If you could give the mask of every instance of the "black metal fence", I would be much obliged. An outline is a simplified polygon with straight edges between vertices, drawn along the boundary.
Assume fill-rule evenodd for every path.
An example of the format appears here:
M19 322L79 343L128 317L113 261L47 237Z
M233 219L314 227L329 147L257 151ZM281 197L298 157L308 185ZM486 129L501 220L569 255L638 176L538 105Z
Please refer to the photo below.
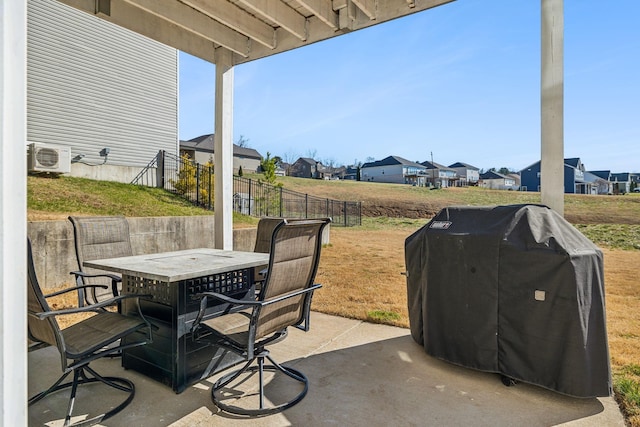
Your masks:
M233 185L233 210L242 214L259 217L268 216L295 218L310 218L331 217L333 226L354 226L361 225L362 208L361 202L336 200L312 196L269 184L261 180L234 176ZM212 210L214 205L214 169L212 165L204 165L161 151L131 183L160 187L186 198L198 206Z

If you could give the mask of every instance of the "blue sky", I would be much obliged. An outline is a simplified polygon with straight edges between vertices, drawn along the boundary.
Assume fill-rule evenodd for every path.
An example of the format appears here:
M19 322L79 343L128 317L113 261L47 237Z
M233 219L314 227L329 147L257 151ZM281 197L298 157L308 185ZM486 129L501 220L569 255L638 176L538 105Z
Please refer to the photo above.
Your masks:
M348 164L395 155L415 161L431 160L447 165L460 161L485 169L507 167L518 171L540 159L540 0L458 0L453 3L322 42L235 67L234 114L234 142L242 135L257 152L294 160L301 156L312 156L321 161ZM640 0L565 0L565 88L564 157L580 157L588 170L610 170L614 172L640 172ZM184 140L213 132L215 66L180 52L179 138Z

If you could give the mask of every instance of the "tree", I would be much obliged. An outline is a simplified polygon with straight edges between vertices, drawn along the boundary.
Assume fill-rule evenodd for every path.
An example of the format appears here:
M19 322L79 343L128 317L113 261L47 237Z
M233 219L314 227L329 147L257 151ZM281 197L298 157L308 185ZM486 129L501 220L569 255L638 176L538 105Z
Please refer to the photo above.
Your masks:
M313 149L309 149L308 151L307 149L307 157L315 160L317 156L317 150Z
M264 176L266 181L270 184L274 184L276 180L275 169L276 171L276 165L275 158L271 158L270 152L267 152L267 157L262 159L260 165Z
M242 135L241 134L237 142L236 143L237 146L243 148L249 148L248 142L249 144L249 139L246 138Z
M243 171L242 166L239 166L238 172L238 176L241 177L243 176Z

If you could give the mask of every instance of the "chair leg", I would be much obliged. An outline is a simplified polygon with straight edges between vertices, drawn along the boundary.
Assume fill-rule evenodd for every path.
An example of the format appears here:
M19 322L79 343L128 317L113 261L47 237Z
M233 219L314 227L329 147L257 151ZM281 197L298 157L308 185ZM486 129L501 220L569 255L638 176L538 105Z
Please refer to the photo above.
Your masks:
M269 352L265 350L248 362L241 368L220 378L214 385L211 393L214 404L220 409L226 412L238 415L255 416L262 416L269 415L283 411L293 406L301 401L307 393L308 389L308 381L305 375L299 371L290 367L286 367L279 364L269 356ZM246 372L257 372L259 384L259 407L255 409L248 408L230 405L223 403L224 398L229 399L229 396L223 396L218 392ZM290 400L281 404L269 407L265 407L264 398L264 370L269 371L280 372L300 383L304 385L303 390ZM265 365L264 360L265 358L269 360L270 364ZM257 366L252 366L255 359ZM241 400L242 396L237 397Z
M28 402L29 406L39 401L48 395L61 390L71 388L69 401L63 426L86 426L98 423L111 417L125 408L132 400L135 394L135 386L130 380L118 377L104 377L88 366L82 366L73 370L73 380L66 383L61 383L71 372L71 371L64 374L48 389L30 398ZM128 393L127 398L121 403L108 411L89 419L82 420L76 423L71 423L72 414L75 404L76 394L78 386L99 382L116 389Z

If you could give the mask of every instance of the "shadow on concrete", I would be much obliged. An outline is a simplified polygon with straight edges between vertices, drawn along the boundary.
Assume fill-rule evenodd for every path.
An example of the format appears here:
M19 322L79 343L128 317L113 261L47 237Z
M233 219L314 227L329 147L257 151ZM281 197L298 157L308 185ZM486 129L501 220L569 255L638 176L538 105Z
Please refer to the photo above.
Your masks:
M170 388L133 371L122 369L118 359L96 361L92 366L102 374L128 376L136 385L136 396L132 404L119 414L101 424L105 426L215 426L220 425L301 426L328 425L353 426L410 425L421 426L512 426L516 425L549 426L565 424L584 426L624 426L623 418L613 398L581 399L567 396L532 385L520 383L511 387L504 386L499 375L481 372L453 365L428 356L411 338L407 329L372 324L316 313L312 313L312 330L306 334L294 329L286 340L273 346L272 353L276 360L294 366L306 374L310 381L310 390L302 402L281 414L249 420L220 413L210 400L210 388L215 377L201 381L180 394L175 394ZM31 395L51 384L57 377L60 370L59 355L54 348L45 348L29 354L29 391ZM66 400L63 392L29 408L29 425L47 425L65 410ZM79 398L91 406L104 404L108 397L93 389Z

